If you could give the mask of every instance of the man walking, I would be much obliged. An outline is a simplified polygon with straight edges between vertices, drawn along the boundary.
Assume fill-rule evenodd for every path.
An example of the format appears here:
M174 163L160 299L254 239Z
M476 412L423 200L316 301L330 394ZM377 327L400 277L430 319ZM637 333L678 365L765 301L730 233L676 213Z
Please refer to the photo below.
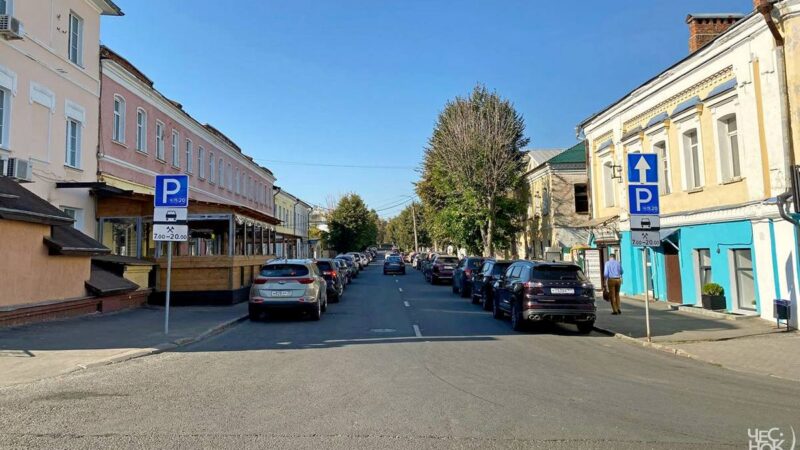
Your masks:
M604 267L604 275L606 283L606 288L609 293L609 298L613 313L611 314L616 315L621 314L620 303L620 288L622 281L622 276L623 270L619 262L617 261L614 253L610 253L609 258Z

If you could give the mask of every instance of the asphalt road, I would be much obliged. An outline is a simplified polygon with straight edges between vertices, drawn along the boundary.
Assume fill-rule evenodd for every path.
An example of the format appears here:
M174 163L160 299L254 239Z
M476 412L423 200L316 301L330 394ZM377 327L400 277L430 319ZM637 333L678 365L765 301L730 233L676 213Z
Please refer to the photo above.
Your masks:
M240 325L212 339L178 351L0 390L0 447L83 448L467 448L748 448L748 428L800 427L800 384L740 373L630 345L600 334L580 335L570 325L521 334L510 331L510 326L450 292L450 286L428 286L416 270L405 276L383 276L375 265L354 281L339 304L332 304L320 323L288 317Z

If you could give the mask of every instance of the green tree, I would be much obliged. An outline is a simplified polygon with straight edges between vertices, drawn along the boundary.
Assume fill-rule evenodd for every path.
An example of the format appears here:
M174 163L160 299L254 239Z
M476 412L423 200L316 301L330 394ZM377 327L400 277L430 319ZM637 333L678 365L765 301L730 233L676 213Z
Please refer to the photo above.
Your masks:
M360 196L351 193L342 197L330 214L328 222L329 231L323 234L324 240L330 247L339 252L360 251L376 243L378 228L376 220L378 214L369 210Z
M421 179L417 186L417 192L425 206L432 238L441 245L449 242L467 247L471 251L481 251L486 256L492 256L497 248L509 248L518 227L516 217L523 207L513 194L520 181L524 163L522 149L530 141L524 137L525 122L509 102L479 84L467 98L458 97L447 103L439 116L425 153Z
M389 220L387 227L388 234L391 238L390 242L397 245L404 250L414 250L414 213L416 213L417 229L417 240L420 247L424 247L429 246L430 242L427 231L426 223L420 205L407 205L398 215Z

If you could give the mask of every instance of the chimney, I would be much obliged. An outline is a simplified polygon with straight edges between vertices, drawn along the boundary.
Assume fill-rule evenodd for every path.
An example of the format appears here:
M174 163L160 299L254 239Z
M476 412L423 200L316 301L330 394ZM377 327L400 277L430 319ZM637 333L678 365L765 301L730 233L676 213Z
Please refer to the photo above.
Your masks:
M756 11L760 11L760 8L763 7L767 6L768 4L773 3L776 1L774 0L753 0L753 4L755 12Z
M713 14L689 14L686 19L689 29L689 50L691 54L724 32L740 19L744 17L744 14L728 13L717 13ZM767 0L753 0L756 4Z

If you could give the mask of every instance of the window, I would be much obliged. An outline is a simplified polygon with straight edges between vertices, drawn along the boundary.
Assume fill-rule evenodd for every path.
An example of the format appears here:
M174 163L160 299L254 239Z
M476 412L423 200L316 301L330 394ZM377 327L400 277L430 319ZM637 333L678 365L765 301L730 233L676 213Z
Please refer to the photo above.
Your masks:
M114 95L113 120L112 139L123 144L125 141L125 126L126 104L124 98Z
M228 183L227 187L228 191L232 191L233 189L233 174L232 167L231 163L228 163L227 168L227 177Z
M220 188L224 188L225 183L224 176L224 162L222 158L220 158L218 164L218 183L220 187Z
M65 162L69 167L80 168L81 139L82 124L73 118L67 119L66 142L66 157Z
M193 172L192 161L193 161L192 148L192 141L186 138L185 145L185 150L186 168L186 172L190 174Z
M74 220L72 225L75 229L82 230L83 228L83 213L82 209L75 208L62 206L61 208L63 212Z
M741 177L741 170L739 149L737 123L735 113L724 117L718 121L718 132L720 141L719 145L721 169L722 181L724 182L733 180Z
M684 157L686 188L687 190L696 189L702 187L703 183L701 173L701 165L702 159L697 130L690 130L683 134Z
M162 161L165 161L165 145L164 141L165 137L164 134L164 124L157 120L156 125L156 158Z
M0 88L0 147L8 147L8 132L7 127L9 122L10 110L10 94L7 90Z
M709 249L698 249L696 250L698 261L698 274L699 286L701 290L704 285L712 282L712 273L710 251Z
M136 150L147 153L147 147L146 143L147 139L147 115L145 111L141 109L137 109L137 123L136 146Z
M613 166L611 161L606 161L603 165L602 169L604 194L604 203L606 207L612 207L616 206L616 200L615 195L616 191L614 185L615 181L613 178Z
M200 178L205 178L205 174L204 153L204 149L201 145L198 149L198 168L199 174L198 174Z
M670 165L669 158L665 141L661 141L654 144L653 148L653 152L657 154L661 165L661 171L659 179L659 190L661 195L666 195L671 193Z
M587 184L580 183L574 185L574 190L575 212L577 213L584 214L589 212L588 201L588 191Z
M0 15L6 15L10 14L10 4L9 4L11 0L0 0Z
M752 254L750 249L734 249L733 253L734 269L735 275L737 304L740 309L752 310L756 310L756 305L755 284L754 280Z
M176 130L172 130L172 140L171 144L172 148L172 163L173 167L180 168L180 159L179 138L179 134Z
M215 181L215 165L216 161L215 161L213 152L209 152L208 175L208 179L209 183L214 183Z
M84 24L82 19L74 13L70 13L69 20L69 35L68 56L70 61L80 66L83 65L83 28Z
M545 215L549 214L550 210L550 196L549 192L547 188L543 188L542 195L542 214Z
M238 167L235 171L234 180L234 190L237 195L240 194L240 186L241 188L240 181L240 177L239 170Z

